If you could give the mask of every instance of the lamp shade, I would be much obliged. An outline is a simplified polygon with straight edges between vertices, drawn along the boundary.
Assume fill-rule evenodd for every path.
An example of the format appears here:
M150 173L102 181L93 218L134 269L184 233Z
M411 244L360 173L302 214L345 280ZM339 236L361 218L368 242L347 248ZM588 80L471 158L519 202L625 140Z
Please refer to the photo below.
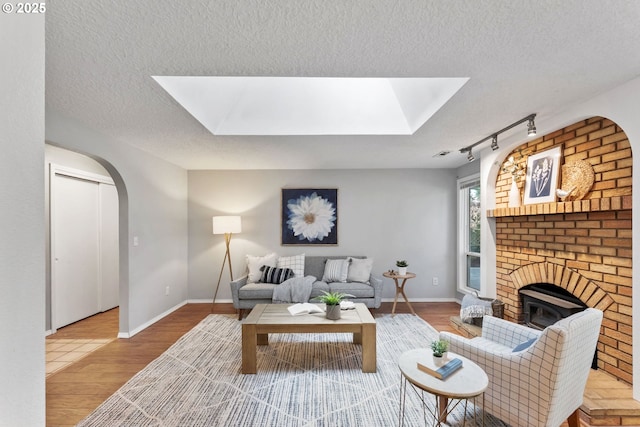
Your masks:
M213 216L213 234L241 233L241 216Z

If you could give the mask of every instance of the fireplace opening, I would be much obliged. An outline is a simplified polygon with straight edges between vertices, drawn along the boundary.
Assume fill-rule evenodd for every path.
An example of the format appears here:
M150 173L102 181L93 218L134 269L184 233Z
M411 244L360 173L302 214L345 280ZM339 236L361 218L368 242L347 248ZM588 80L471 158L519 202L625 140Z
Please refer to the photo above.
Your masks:
M524 323L528 326L541 330L555 323L559 320L586 309L587 305L564 289L551 284L541 283L526 286L520 289L519 293L521 298L524 317Z
M564 289L552 284L542 283L538 283L523 287L519 290L519 294L524 316L524 324L535 329L542 330L562 319L584 310L589 307L579 299ZM597 369L597 349L592 362L592 369Z

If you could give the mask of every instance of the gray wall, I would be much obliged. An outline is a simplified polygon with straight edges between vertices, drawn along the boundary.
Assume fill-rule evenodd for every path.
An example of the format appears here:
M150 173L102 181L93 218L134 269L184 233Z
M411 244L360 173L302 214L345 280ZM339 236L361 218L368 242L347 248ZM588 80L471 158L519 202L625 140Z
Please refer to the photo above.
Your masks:
M395 267L396 259L407 259L410 265L409 270L417 274L417 278L408 282L406 292L409 297L417 300L451 299L455 297L456 182L455 170L404 169L400 170L274 170L266 171L189 171L189 299L212 299L224 254L224 237L212 234L211 218L215 215L237 214L242 216L243 232L233 236L231 244L232 263L235 277L239 277L245 270L245 254L262 255L274 251L280 255L298 254L366 255L374 258L374 272L378 274ZM281 187L298 188L338 188L338 246L280 246ZM217 301L230 300L228 271L224 271ZM395 294L391 280L385 279L383 298L391 298ZM434 276L439 278L439 287L431 284Z
M109 172L117 187L120 207L120 332L124 335L134 332L152 320L185 301L187 297L187 174L185 170L149 154L107 137L53 111L46 110L46 139L52 144L88 155L96 160ZM139 246L133 246L133 236L139 238ZM170 294L166 297L164 289L170 286Z
M480 174L481 168L481 163L479 159L475 161L466 163L466 164L458 168L456 171L457 178L462 178L470 176L476 174Z
M1 13L0 18L0 56L3 62L0 73L0 147L2 151L0 173L0 329L0 426L40 426L45 424L44 294L44 193L43 189L44 133L44 62L45 58L44 15L18 15Z

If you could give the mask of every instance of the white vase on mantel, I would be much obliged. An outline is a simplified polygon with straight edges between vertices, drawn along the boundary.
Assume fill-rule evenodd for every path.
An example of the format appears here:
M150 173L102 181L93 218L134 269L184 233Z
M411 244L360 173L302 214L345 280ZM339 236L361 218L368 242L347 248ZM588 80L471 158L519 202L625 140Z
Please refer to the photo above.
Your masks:
M520 207L521 205L521 199L520 192L518 188L517 184L514 178L512 178L512 182L511 187L509 193L509 201L508 206L511 208Z

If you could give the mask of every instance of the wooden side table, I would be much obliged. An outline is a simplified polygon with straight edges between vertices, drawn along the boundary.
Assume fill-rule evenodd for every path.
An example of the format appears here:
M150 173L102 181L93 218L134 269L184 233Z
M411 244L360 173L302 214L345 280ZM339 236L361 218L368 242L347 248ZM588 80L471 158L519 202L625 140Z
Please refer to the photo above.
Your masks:
M413 314L413 315L417 315L416 314L404 291L404 287L408 279L416 278L416 274L408 272L404 275L400 275L396 273L384 272L383 276L387 278L393 279L395 284L396 290L392 312L392 318L395 314L395 310L399 294L402 295L405 301ZM398 281L401 280L401 282Z

